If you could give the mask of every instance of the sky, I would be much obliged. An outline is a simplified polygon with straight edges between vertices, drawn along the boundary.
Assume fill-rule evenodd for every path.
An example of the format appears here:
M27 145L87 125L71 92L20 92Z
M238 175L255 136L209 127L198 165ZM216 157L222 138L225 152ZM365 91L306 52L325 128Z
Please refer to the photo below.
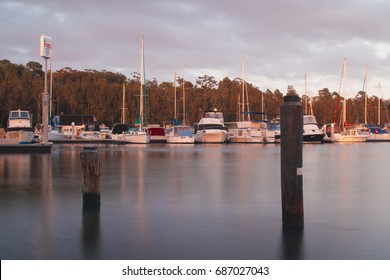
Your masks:
M54 50L53 71L68 67L80 71L88 69L118 72L130 78L133 72L140 72L140 39L144 37L146 77L149 81L156 77L158 82L172 82L175 74L195 84L198 77L208 75L220 81L225 77L233 79L242 77L242 56L245 61L245 80L263 91L277 89L286 94L288 85L293 85L299 96L306 92L311 97L318 95L318 90L326 88L352 99L362 89L367 73L367 94L390 99L390 16L390 1L384 0L243 0L239 1L187 0L76 0L57 1L51 0L0 0L0 59L7 59L14 63L24 65L30 61L36 61L44 65L44 59L39 56L39 41L42 34L52 37ZM343 59L347 60L345 92L342 79Z

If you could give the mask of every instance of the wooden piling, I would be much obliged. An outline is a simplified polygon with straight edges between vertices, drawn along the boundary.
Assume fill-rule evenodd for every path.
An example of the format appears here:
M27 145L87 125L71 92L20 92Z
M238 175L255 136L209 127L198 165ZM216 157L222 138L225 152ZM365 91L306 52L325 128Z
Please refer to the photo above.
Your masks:
M299 96L284 96L284 102L281 106L281 117L280 115L281 123L281 180L282 206L283 226L292 227L302 227L304 223L303 196L302 183L303 183L302 166L303 138L303 110Z
M101 165L99 161L99 156L98 151L96 147L84 147L82 152L80 153L80 157L82 166L83 174L83 184L82 189L83 199L83 203L89 205L93 205L100 206L100 173Z

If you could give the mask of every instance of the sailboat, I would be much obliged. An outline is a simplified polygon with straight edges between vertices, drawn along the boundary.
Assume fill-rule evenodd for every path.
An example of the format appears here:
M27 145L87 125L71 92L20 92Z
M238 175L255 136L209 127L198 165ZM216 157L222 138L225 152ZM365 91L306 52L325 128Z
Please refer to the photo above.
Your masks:
M380 108L381 110L380 102L381 98L379 96L378 99L378 121L377 126L374 126L374 125L369 128L370 129L368 139L367 137L367 141L372 142L386 142L390 141L390 134L388 130L389 129L381 129L380 124ZM382 92L380 82L379 84L379 88L382 96Z
M275 132L268 129L267 123L263 121L251 121L251 114L263 114L256 112L251 112L249 108L249 101L246 83L245 78L245 68L244 57L242 57L242 83L240 101L238 102L239 108L240 113L238 122L236 123L236 127L229 127L229 142L236 143L264 143L275 142Z
M343 130L340 134L340 136L335 138L334 141L337 142L365 142L369 136L364 134L363 135L362 131L357 128L356 125L351 124L347 124L346 119L346 59L344 59L343 70L344 90L343 111L342 124L343 122L342 130Z
M185 124L186 123L185 96L185 91L184 70L183 72L183 120L181 124L177 123L176 106L176 75L175 73L174 82L174 125L172 126L168 129L166 134L167 138L167 143L174 144L194 144L195 140L192 130L192 127Z
M135 124L135 125L139 127L134 130L129 130L123 136L123 140L129 143L133 143L144 144L150 143L150 136L144 129L144 99L146 96L146 81L145 76L144 53L144 41L141 37L141 69L140 90L140 107L139 116Z

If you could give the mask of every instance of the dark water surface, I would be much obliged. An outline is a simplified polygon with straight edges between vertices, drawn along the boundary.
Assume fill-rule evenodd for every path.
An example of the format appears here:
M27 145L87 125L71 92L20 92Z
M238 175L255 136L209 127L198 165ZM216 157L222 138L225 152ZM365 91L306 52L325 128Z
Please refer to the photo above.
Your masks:
M303 170L305 225L303 231L282 231L280 172L280 145L167 145L163 144L139 145L97 145L102 166L100 210L83 210L82 195L81 145L54 145L51 154L0 155L0 259L7 259L334 259L390 259L390 184L389 179L390 143L304 145L304 161Z

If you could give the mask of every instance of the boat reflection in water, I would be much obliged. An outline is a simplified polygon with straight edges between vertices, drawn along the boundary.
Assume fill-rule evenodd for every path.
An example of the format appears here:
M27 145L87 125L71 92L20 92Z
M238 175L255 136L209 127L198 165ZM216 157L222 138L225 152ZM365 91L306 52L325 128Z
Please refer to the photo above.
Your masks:
M280 185L280 145L170 145L166 144L134 145L97 145L102 166L101 179L101 207L90 212L83 208L82 195L82 172L80 158L83 145L58 144L53 146L52 153L43 155L36 154L4 155L0 158L0 174L2 178L0 185L0 259L219 259L389 259L390 245L387 241L390 234L390 223L387 216L390 210L388 181L383 180L383 168L390 165L390 154L389 143L365 143L342 145L305 145L303 159L303 175L305 214L305 227L299 231L284 230L282 224Z

